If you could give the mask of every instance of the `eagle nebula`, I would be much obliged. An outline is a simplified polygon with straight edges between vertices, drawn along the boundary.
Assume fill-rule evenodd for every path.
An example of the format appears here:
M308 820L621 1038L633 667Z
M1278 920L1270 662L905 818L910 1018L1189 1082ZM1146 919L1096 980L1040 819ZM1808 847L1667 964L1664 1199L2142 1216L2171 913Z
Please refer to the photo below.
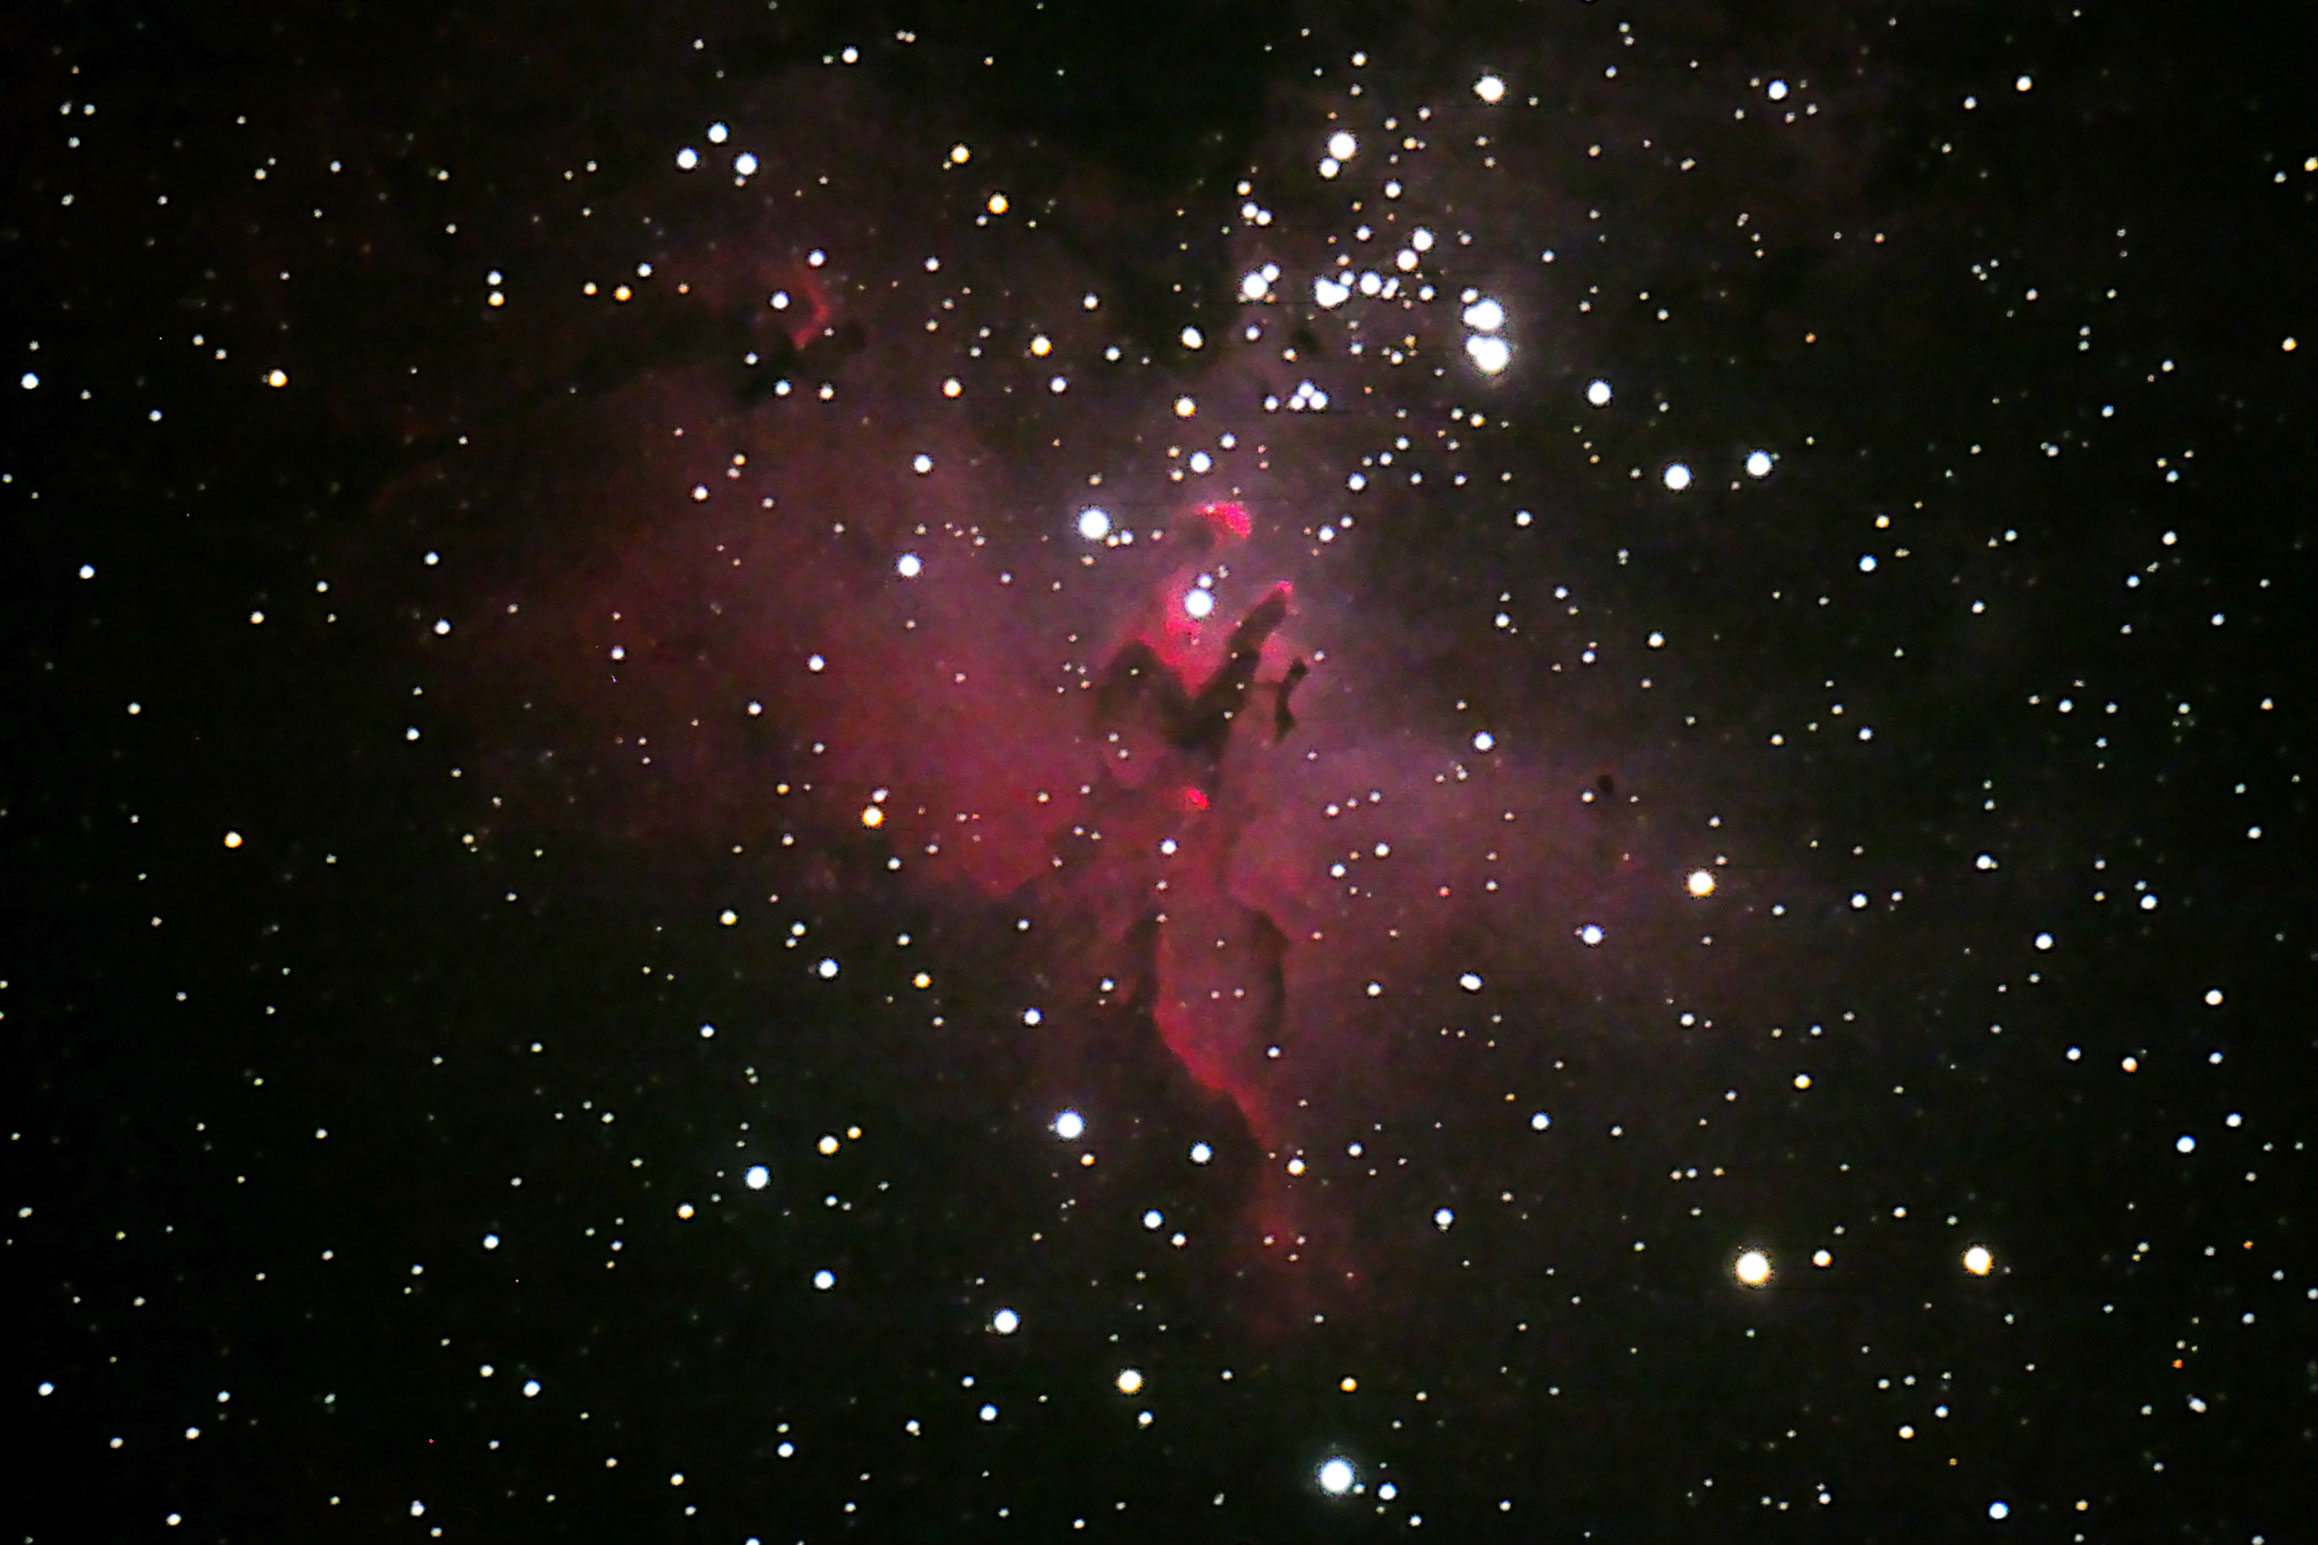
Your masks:
M1136 287L1003 189L1003 146L950 154L896 131L863 139L849 179L790 174L772 152L743 176L663 167L604 174L568 247L541 242L465 371L482 384L449 416L411 429L412 459L380 495L377 529L450 544L439 603L462 617L431 678L525 830L561 827L691 874L652 893L730 954L810 979L848 969L807 937L801 909L919 920L925 1072L957 1054L956 1026L976 1020L1021 1056L1023 1130L1068 1108L1096 1130L1141 1126L1240 1180L1223 1232L1237 1250L1325 1293L1360 1292L1384 1262L1345 1181L1382 1163L1399 1091L1486 1075L1448 1056L1487 1047L1509 1075L1547 1056L1534 1028L1560 1005L1582 1018L1626 969L1589 945L1683 928L1682 869L1704 855L1664 850L1629 790L1653 757L1607 730L1609 699L1557 665L1509 652L1487 544L1542 539L1553 505L1481 510L1440 446L1498 431L1479 377L1396 386L1358 330L1307 298L1331 235L1249 223L1237 304L1156 340L1111 301ZM1434 424L1389 491L1343 469L1411 414ZM864 103L788 100L730 141L775 146L781 113L875 117ZM1114 1073L1154 1044L1174 1071L1137 1111ZM1413 302L1393 309L1394 349L1445 326ZM974 968L976 992L947 991L942 950ZM1505 1107L1505 1142L1532 1130L1529 1104Z

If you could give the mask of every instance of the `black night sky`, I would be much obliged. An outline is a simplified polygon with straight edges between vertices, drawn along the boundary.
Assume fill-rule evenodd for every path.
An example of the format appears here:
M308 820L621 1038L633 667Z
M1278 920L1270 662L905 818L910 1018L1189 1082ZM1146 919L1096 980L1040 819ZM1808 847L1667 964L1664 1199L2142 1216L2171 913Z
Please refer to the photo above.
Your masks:
M0 821L12 1536L58 1540L876 1541L2287 1540L2304 1537L2318 1400L2309 754L2317 142L2298 113L2314 38L2160 4L1094 3L1016 0L230 7L42 1L0 19L7 372L0 379Z

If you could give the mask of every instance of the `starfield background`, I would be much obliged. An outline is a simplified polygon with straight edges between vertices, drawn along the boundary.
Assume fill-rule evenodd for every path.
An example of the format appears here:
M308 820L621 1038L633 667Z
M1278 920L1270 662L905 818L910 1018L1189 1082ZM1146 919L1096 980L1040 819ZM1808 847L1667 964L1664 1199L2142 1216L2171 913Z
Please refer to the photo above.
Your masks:
M5 17L0 807L12 1536L41 1540L2007 1540L2287 1541L2305 1530L2317 1378L2309 755L2317 143L2298 114L2312 29L2151 5L757 3L32 5Z

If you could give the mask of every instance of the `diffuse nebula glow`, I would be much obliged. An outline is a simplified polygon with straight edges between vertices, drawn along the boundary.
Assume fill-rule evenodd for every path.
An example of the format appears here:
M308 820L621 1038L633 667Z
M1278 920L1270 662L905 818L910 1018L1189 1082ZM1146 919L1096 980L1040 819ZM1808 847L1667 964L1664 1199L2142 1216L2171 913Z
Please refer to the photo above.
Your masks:
M634 445L589 525L619 534L559 575L505 576L466 636L476 667L452 684L508 784L548 782L579 821L649 845L773 852L770 892L844 897L853 907L1001 909L1024 920L1015 1001L1041 1011L1030 1038L1057 1101L1116 1048L1100 1040L1148 1024L1191 1081L1225 1102L1263 1157L1240 1243L1279 1260L1321 1258L1332 1276L1365 1271L1349 1197L1327 1202L1348 1142L1397 1112L1396 1084L1425 1079L1438 1038L1530 1018L1592 954L1570 943L1572 908L1613 906L1622 875L1569 816L1583 771L1456 745L1394 684L1392 620L1350 626L1353 602L1273 577L1297 561L1195 509L1144 552L1106 552L1095 580L1051 543L1001 531L916 543L918 573L904 578L887 542L820 513L910 506L925 481L860 476L894 448L815 447L778 427L799 409L761 404L715 419L679 396L688 434L652 433L647 392L619 398ZM619 527L624 490L649 481L665 518ZM1205 620L1184 607L1193 592L1219 598ZM765 510L759 468L785 491Z
M1016 297L1094 295L1096 283L1043 239L992 233L981 261L907 259L885 243L796 257L713 218L689 248L663 243L629 312L549 307L510 343L544 384L620 327L636 341L594 393L550 392L406 474L381 496L382 526L468 533L458 653L443 683L494 777L601 836L770 857L759 894L837 897L856 907L1007 909L1025 922L1019 998L1041 1010L1035 1042L1057 1092L1102 1055L1091 1026L1147 1024L1194 1083L1227 1103L1264 1157L1245 1241L1283 1258L1357 1232L1345 1155L1434 1073L1445 1039L1485 1042L1602 991L1609 965L1571 939L1582 916L1643 929L1665 862L1636 852L1648 834L1574 800L1601 765L1585 746L1480 738L1459 691L1409 664L1435 651L1408 594L1364 578L1353 537L1324 544L1295 516L1344 431L1319 414L1257 418L1270 383L1263 354L1215 349L1193 384L1132 373L1068 392L1064 361L1100 358L1108 321L1080 306L999 359L949 342L978 286ZM1243 422L1211 443L1240 448L1195 497L1157 443L1192 411ZM1112 510L1145 513L1100 543L1070 534L1089 481ZM819 331L798 341L799 301L775 317L751 296L776 285L809 300ZM1509 708L1542 724L1554 705L1530 687ZM837 230L871 226L858 207L819 215ZM1363 1270L1348 1247L1324 1251L1332 1269Z

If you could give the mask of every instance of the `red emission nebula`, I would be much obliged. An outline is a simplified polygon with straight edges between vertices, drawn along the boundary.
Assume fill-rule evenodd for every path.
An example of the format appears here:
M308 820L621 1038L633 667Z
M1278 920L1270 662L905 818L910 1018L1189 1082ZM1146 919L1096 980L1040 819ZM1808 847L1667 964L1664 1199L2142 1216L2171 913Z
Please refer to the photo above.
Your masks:
M478 769L533 823L570 822L594 841L709 855L745 881L698 897L701 926L768 967L810 975L819 953L782 948L799 905L889 906L896 917L968 909L1020 919L1009 979L981 1011L1013 1018L1041 1073L1016 1106L1038 1121L1087 1098L1085 1076L1132 1026L1148 1027L1211 1106L1206 1134L1238 1126L1263 1158L1234 1245L1340 1283L1366 1271L1347 1150L1402 1115L1451 1047L1527 1036L1559 1006L1595 1001L1647 951L1590 951L1575 934L1594 920L1638 943L1671 926L1669 865L1640 851L1648 831L1582 798L1604 767L1599 747L1557 748L1551 700L1535 689L1492 727L1440 669L1414 577L1388 585L1366 563L1343 502L1342 427L1263 412L1265 355L1217 350L1193 372L1100 368L1109 319L1077 301L1099 287L1038 237L981 235L983 264L810 252L765 231L727 231L655 257L632 300L543 301L528 333L512 317L497 367L553 385L617 326L652 343L611 381L450 425L472 441L418 460L380 495L380 521L406 545L441 548L454 632L430 639L429 702L449 700ZM979 287L1019 318L1028 293L1069 297L1062 321L966 354L976 317L941 305ZM1181 449L1216 447L1212 475L1184 477ZM1489 1068L1498 1100L1532 1046Z

